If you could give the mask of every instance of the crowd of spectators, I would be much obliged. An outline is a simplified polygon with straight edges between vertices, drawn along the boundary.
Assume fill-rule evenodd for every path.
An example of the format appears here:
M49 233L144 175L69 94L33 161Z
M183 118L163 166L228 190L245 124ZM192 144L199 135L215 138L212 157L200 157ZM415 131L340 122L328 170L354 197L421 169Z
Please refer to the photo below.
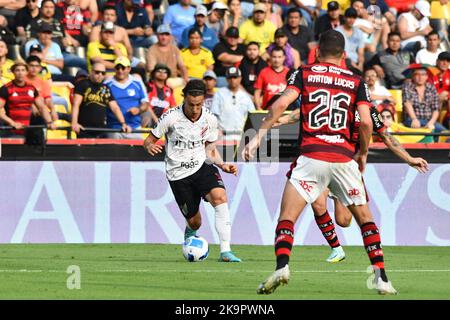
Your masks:
M371 0L332 1L328 0L119 0L18 0L0 2L0 85L6 88L0 96L0 120L16 129L1 135L22 135L24 126L42 123L52 128L58 119L67 120L78 137L96 138L141 139L142 135L131 131L153 126L165 111L177 105L177 95L190 78L204 79L208 90L205 105L217 116L225 139L239 140L248 112L269 109L267 101L284 90L291 72L303 64L312 63L316 60L317 42L321 33L332 28L342 33L346 41L346 55L342 65L365 78L374 103L385 118L412 128L421 128L439 132L449 129L450 115L449 91L450 87L448 25L432 15L428 0L407 0L403 1ZM22 92L23 80L38 90L30 92L29 106L20 112L20 118L14 118L14 93ZM52 90L52 82L72 82L76 86L68 101ZM433 0L435 8L450 6L447 0ZM55 105L63 105L68 113L56 112ZM104 134L103 127L118 131Z

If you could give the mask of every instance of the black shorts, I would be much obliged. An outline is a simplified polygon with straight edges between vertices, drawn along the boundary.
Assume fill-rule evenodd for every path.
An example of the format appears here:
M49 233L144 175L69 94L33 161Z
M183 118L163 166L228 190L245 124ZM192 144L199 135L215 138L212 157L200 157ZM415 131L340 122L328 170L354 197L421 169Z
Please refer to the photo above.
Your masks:
M181 211L186 219L193 217L199 210L200 200L206 196L211 190L218 187L225 189L224 183L218 170L214 165L203 163L202 167L195 173L185 178L174 181L168 181L173 192L176 201Z

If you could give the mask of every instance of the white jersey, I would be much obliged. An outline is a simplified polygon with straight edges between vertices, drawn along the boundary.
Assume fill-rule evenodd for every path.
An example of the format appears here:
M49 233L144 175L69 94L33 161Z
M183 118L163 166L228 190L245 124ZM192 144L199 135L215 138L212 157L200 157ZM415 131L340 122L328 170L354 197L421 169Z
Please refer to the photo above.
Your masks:
M183 110L183 105L170 109L161 116L156 127L150 131L158 139L165 135L166 139L166 153L165 158L167 179L170 181L180 180L193 174L199 170L206 159L205 143L217 141L218 135L218 125L216 117L207 109L203 105L201 117L195 123L187 118Z

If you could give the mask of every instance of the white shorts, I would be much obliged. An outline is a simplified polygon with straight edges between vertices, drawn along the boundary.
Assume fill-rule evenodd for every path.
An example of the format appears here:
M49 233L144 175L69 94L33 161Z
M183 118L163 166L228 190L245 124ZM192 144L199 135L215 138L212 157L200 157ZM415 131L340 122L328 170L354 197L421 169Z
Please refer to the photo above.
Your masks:
M310 158L301 155L297 160L296 166L293 169L289 180L303 198L309 203L313 203L324 191L328 187L331 193L338 198L343 205L348 206L353 204L358 205L362 205L367 203L366 192L362 177L357 164L354 160L344 163L335 163L318 160Z

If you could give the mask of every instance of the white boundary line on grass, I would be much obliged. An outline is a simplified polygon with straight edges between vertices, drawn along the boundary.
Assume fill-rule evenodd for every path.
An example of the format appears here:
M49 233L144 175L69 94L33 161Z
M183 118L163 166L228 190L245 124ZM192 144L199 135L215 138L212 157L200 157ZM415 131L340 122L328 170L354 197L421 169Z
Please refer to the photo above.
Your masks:
M231 273L238 273L242 272L247 273L269 273L274 271L272 270L198 270L161 270L139 269L134 270L130 269L116 269L94 270L85 270L83 271L90 273L224 273L222 272ZM66 270L55 270L51 269L47 270L35 269L0 269L0 273L66 273ZM304 270L292 271L291 269L291 273L367 273L367 270ZM441 273L450 272L450 269L440 269L436 270L428 269L411 269L389 270L388 268L387 272L406 273Z

